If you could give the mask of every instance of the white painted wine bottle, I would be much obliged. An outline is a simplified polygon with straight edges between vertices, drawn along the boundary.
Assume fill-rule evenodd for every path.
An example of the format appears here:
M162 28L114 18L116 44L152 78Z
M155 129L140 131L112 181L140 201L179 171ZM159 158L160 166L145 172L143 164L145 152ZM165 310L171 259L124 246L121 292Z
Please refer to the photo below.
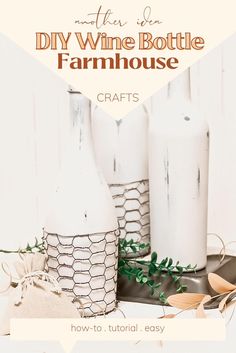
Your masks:
M152 250L157 252L160 260L167 257L172 258L175 262L180 261L181 265L195 264L197 270L206 267L207 253L207 218L208 196L208 169L209 147L209 131L207 122L194 107L190 98L190 73L188 69L169 84L169 99L161 105L158 114L152 117L150 129L149 160L150 195L151 237Z

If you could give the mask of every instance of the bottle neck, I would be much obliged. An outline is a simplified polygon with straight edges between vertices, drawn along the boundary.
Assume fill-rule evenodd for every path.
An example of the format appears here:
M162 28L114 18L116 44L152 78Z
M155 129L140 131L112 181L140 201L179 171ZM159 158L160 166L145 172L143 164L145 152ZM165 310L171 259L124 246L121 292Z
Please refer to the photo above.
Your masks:
M172 99L185 100L190 102L191 98L191 93L190 74L190 70L189 68L179 75L179 76L169 83L168 90L168 98Z
M80 93L75 92L71 91L70 94L71 120L72 118L72 139L75 143L76 149L82 152L93 152L92 136L91 131L91 115L90 113L91 109L89 100Z

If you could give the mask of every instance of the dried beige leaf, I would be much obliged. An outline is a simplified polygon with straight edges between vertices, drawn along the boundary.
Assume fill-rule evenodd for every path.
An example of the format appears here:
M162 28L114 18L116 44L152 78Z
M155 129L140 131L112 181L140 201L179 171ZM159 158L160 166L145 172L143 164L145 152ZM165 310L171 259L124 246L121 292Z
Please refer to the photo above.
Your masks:
M183 310L196 308L201 302L206 295L207 294L195 293L179 293L181 294L172 295L167 298L167 302L172 306Z
M212 288L218 293L224 293L232 291L236 289L236 286L229 282L225 280L221 277L218 275L213 273L209 273L208 276L208 280Z
M211 300L211 296L210 295L206 295L202 300L198 307L197 306L196 314L196 318L206 318L206 315L204 309L204 305Z
M174 318L177 316L174 314L169 314L159 317L159 319L169 319Z
M218 307L221 312L225 309L226 305L227 302L230 296L235 293L236 295L236 289L234 290L225 296L220 302Z

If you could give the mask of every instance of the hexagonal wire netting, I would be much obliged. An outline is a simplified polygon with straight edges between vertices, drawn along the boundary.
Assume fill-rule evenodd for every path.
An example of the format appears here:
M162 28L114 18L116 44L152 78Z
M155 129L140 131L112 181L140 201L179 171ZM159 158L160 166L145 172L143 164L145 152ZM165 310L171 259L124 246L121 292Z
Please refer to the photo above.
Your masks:
M69 237L48 233L46 231L44 235L46 250L48 258L47 262L49 273L57 279L61 287L69 296L79 299L83 306L85 316L93 316L99 314L107 313L115 309L116 303L117 272L118 262L118 245L119 229L111 232Z
M115 202L117 215L120 229L120 238L123 239L129 240L133 239L135 242L144 243L150 243L150 221L149 198L149 184L148 180L143 180L125 184L109 184L110 188L113 198ZM140 250L142 251L136 253L128 252L126 256L129 257L134 257L143 256L149 253L150 249L145 247L145 250Z

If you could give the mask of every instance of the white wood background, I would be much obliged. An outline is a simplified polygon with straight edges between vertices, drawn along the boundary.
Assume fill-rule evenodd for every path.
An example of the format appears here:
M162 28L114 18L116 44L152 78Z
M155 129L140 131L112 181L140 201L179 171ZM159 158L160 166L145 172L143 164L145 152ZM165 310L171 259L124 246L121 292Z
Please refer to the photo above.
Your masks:
M0 188L0 247L14 248L24 244L35 236L40 236L50 195L61 162L62 152L67 142L71 126L69 115L69 102L66 83L32 58L1 34L0 39ZM209 218L208 231L220 234L226 242L236 239L236 111L235 107L236 95L235 83L236 79L236 34L191 67L192 100L209 122L211 143L210 148L209 207ZM154 114L167 95L167 86L152 96L151 103Z

